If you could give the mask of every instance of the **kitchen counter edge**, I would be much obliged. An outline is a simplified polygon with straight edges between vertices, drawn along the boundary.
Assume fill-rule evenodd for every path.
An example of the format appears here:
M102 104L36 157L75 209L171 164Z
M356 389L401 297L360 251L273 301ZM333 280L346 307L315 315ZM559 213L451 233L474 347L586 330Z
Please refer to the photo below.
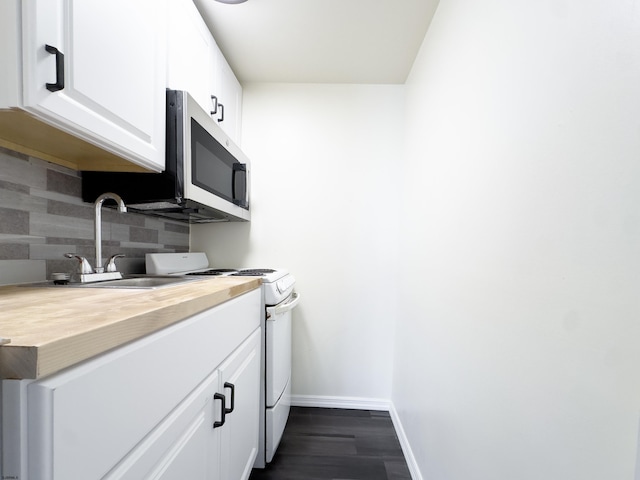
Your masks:
M0 379L38 379L54 373L129 342L143 337L260 287L262 281L256 277L216 277L190 282L186 284L149 290L138 289L64 288L43 288L23 286L0 286L0 337L10 339L10 343L0 346Z

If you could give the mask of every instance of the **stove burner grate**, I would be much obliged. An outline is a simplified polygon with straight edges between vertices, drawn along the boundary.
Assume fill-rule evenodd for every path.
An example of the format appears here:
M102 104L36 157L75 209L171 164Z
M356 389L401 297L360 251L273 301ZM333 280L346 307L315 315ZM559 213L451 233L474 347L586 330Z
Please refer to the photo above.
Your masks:
M231 274L231 276L263 276L267 274L273 273L277 270L271 269L244 269L240 270L236 273Z
M211 276L222 275L226 273L233 272L237 271L233 269L211 269L206 271L198 272L191 272L186 274L189 275L207 275Z

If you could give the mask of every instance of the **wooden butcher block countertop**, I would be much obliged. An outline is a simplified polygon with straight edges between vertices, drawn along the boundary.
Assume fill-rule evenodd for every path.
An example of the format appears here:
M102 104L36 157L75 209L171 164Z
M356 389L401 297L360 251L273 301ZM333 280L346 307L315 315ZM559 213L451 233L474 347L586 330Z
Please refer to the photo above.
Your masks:
M255 277L215 277L154 289L132 289L8 286L0 287L0 338L10 339L10 343L0 346L0 378L23 379L35 379L51 374L101 353L147 335L259 287L262 281Z

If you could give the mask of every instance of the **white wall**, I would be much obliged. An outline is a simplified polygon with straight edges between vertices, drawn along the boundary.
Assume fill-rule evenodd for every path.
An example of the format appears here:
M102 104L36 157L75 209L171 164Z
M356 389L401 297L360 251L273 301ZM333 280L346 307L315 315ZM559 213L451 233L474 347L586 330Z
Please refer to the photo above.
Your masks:
M243 149L252 160L252 219L250 224L218 224L192 228L192 251L206 251L212 264L221 266L282 267L289 269L296 277L302 305L294 311L293 395L338 398L357 404L363 399L388 402L390 398L394 328L398 210L396 190L401 173L397 167L403 154L403 86L309 85L247 85L244 90L243 125Z
M640 3L622 0L442 0L407 84L407 155L403 183L406 196L400 248L399 297L402 312L398 322L393 401L423 478L461 480L633 480L636 466L640 396Z

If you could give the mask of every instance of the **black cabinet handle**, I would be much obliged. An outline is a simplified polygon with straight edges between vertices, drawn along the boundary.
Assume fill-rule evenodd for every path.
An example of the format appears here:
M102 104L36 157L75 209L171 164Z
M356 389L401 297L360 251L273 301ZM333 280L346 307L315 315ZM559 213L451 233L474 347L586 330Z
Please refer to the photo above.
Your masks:
M225 413L228 414L232 413L234 410L235 387L235 385L229 382L225 382L224 384L224 388L227 389L227 388L231 389L231 399L230 404L231 402L231 408L227 409L225 407Z
M224 105L220 103L218 104L219 106L221 111L220 116L221 117L216 120L220 123L224 121Z
M55 92L64 89L64 78L65 74L64 69L64 54L57 49L57 48L47 44L45 48L47 52L56 56L56 83L46 83L46 87L48 91Z
M219 393L215 393L214 396L214 403L216 399L217 400L221 400L221 420L219 421L214 421L213 426L214 429L223 426L226 420L226 410L225 406L226 400L224 395Z
M213 103L213 109L210 113L212 116L217 114L218 106L218 100L216 96L215 95L211 95L211 99Z

